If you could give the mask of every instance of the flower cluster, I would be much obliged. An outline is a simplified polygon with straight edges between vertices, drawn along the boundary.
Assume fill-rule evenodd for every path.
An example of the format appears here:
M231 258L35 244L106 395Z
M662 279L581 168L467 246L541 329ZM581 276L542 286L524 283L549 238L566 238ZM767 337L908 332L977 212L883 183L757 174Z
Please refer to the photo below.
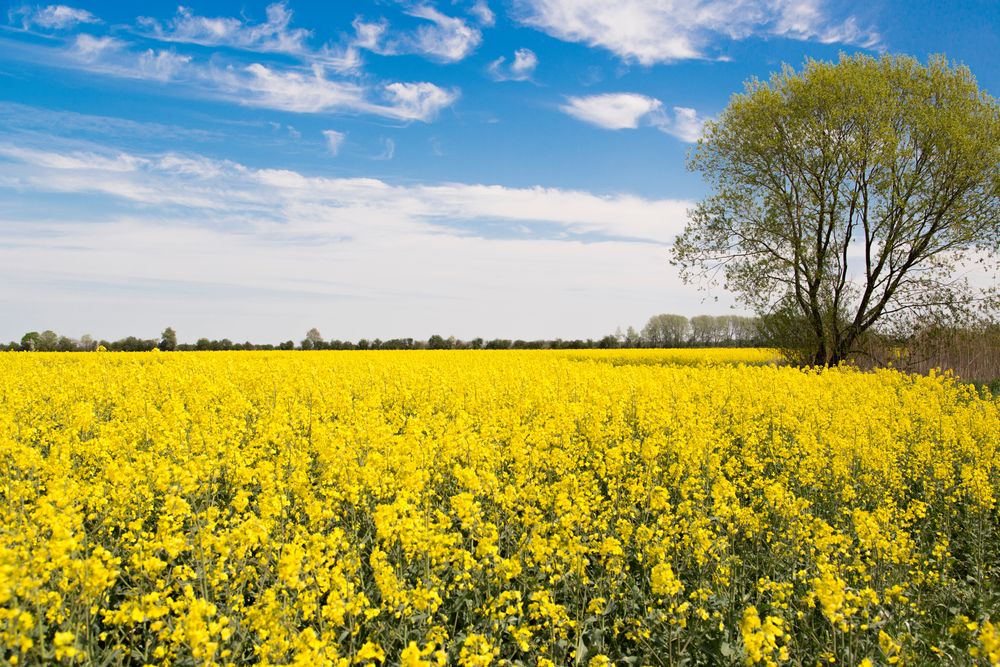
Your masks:
M404 665L872 664L1000 664L1000 403L944 375L910 376L896 371L802 370L766 364L767 351L594 351L312 352L0 355L0 661L6 664L207 665Z

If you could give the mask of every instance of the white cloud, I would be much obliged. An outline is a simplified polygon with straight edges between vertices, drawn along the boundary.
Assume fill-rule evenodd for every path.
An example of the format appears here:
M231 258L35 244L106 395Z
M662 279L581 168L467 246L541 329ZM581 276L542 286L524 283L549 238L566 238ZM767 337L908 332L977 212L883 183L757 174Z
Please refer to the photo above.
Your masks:
M92 24L101 23L100 19L87 10L61 5L50 5L42 7L26 5L9 11L8 15L11 22L19 19L24 29L28 29L33 26L49 29L62 30L72 28L80 24Z
M48 169L74 171L134 172L149 162L144 159L122 152L102 154L91 152L79 151L68 153L58 153L0 143L0 156L15 159L30 164Z
M774 34L797 39L819 41L823 43L836 43L849 44L872 48L878 47L880 43L880 36L872 30L864 30L858 25L856 17L850 16L838 23L827 20L820 6L820 0L798 1L787 0L776 3L781 9L773 29Z
M139 54L137 64L140 78L167 81L175 79L182 73L192 60L190 56L181 55L171 51L149 49Z
M342 76L360 73L362 48L389 53L402 46L432 58L447 61L462 59L481 41L480 32L461 19L448 17L426 4L409 9L409 13L430 23L388 45L382 45L388 26L384 23L354 22L356 36L341 45L310 49L306 43L310 31L290 27L292 13L283 2L268 5L266 23L254 23L246 19L201 17L184 7L165 25L151 19L142 19L148 37L165 41L227 47L295 56L303 64L290 66L261 62L227 65L223 55L215 53L207 63L170 49L135 49L135 44L107 35L76 34L67 44L37 47L40 54L52 53L57 64L97 74L183 85L182 90L251 106L302 113L340 113L373 115L396 120L429 122L461 96L458 88L444 88L429 82L374 81L371 77ZM67 21L63 5L46 8ZM45 14L28 7L29 16Z
M205 17L194 14L189 8L182 6L178 8L176 16L165 24L148 17L140 17L139 22L149 30L148 36L165 41L190 43L208 46L222 46L253 51L283 53L298 55L307 52L306 40L310 37L311 31L299 28L290 28L292 13L283 2L270 4L266 9L267 20L263 23L252 23L244 18L222 17Z
M445 89L428 82L389 82L379 86L346 79L328 79L324 63L315 62L309 67L279 68L257 63L242 67L222 67L197 63L189 56L163 50L133 51L126 42L110 37L95 37L81 33L66 53L68 65L96 73L120 77L184 83L210 96L222 97L244 105L302 113L334 113L369 114L397 120L430 122L445 108L455 103L461 93L456 89Z
M100 37L95 37L86 33L77 35L74 41L74 48L76 55L88 61L93 61L108 52L121 50L127 46L125 42L108 36Z
M152 163L161 171L178 175L195 177L201 179L215 179L231 172L239 172L243 169L241 165L227 161L220 161L197 155L185 155L174 153L169 153Z
M428 22L413 30L392 34L389 23L384 18L374 22L366 21L359 17L353 21L355 36L350 46L371 51L383 55L419 54L427 58L441 62L457 62L471 54L482 41L481 32L461 18L448 16L429 5L421 4L410 9L405 13Z
M672 116L665 113L654 114L651 120L654 127L687 143L694 143L701 137L706 119L691 108L674 106Z
M329 151L333 156L337 156L346 138L346 133L333 130L323 130L322 132L327 142L327 146Z
M611 51L624 60L645 65L710 56L709 47L721 38L742 39L755 35L763 36L772 35L798 39L873 47L879 43L879 35L860 29L854 16L837 22L823 10L821 0L621 0L611 3L601 0L515 0L516 13L522 22L564 41L579 42Z
M479 30L470 26L460 18L446 16L430 6L420 6L407 12L413 16L427 20L433 24L420 26L414 34L412 40L413 48L426 56L446 62L460 61L474 51L481 41L481 34Z
M349 45L345 47L324 45L321 49L312 52L305 58L309 61L320 64L341 74L360 74L363 63L359 50L355 46Z
M397 186L378 179L311 177L291 170L253 169L233 162L189 154L169 153L157 156L141 156L118 151L53 151L0 143L0 156L16 164L0 162L0 173L16 176L32 190L104 192L146 204L173 203L239 212L271 201L330 207L331 211L346 208L372 208L396 211L432 228L437 220L505 220L523 223L554 223L573 233L592 233L665 243L679 230L663 221L682 217L689 202L677 200L651 200L629 195L600 196L588 192L539 187L513 188L496 185L450 183ZM384 154L394 151L393 139L384 138ZM212 198L206 193L225 191L228 198Z
M371 90L359 84L346 81L334 81L326 79L322 66L314 65L311 71L273 69L258 63L249 66L242 72L231 70L216 72L216 79L230 90L236 100L244 104L295 112L314 113L326 112L367 113L400 120L430 122L444 108L454 103L458 97L458 91L444 89L427 82L397 82L386 84L381 91L383 101L373 100Z
M351 45L341 46L326 44L316 49L310 48L308 41L312 34L310 30L291 27L293 13L284 1L267 5L265 22L255 23L245 17L207 17L196 15L188 7L180 6L175 17L164 23L149 17L139 17L138 22L145 37L167 42L186 43L243 50L258 53L274 53L290 55L309 63L317 63L343 74L354 74L359 73L362 63L358 49Z
M538 58L534 52L526 48L515 50L514 59L510 66L506 66L506 58L502 56L491 62L488 68L489 73L496 81L504 81L508 80L521 81L529 80L538 64Z
M313 113L335 111L356 111L364 102L365 90L360 84L344 81L333 81L326 79L322 68L318 66L309 71L297 70L280 70L256 63L242 70L228 69L215 72L216 80L232 93L236 100L248 105L297 112Z
M457 183L397 185L371 178L318 178L291 171L254 169L197 155L130 155L97 147L87 152L0 146L0 183L15 185L25 206L37 201L38 218L23 221L8 216L0 227L0 284L31 286L27 292L4 292L6 321L26 326L43 314L49 328L115 337L162 326L165 318L185 336L246 337L257 340L284 340L317 325L331 338L427 336L433 333L511 337L601 336L618 325L644 321L669 295L676 308L699 312L698 296L687 294L665 260L665 245L682 227L689 202L538 187L526 188ZM61 193L86 194L94 212L114 204L115 213L95 219L46 218ZM71 306L83 288L87 292L86 309Z
M633 129L638 127L641 120L662 106L661 102L657 99L634 93L609 93L583 97L569 97L566 104L559 107L562 111L582 121L607 129Z
M495 23L495 17L494 13L490 8L486 0L476 0L470 8L469 13L477 19L480 25L487 27L492 27Z
M172 51L147 49L143 51L130 51L127 43L112 37L96 37L86 34L80 34L76 36L68 54L77 66L92 72L127 78L154 80L164 82L176 80L189 71L192 58Z
M429 121L436 117L441 110L450 106L456 102L460 94L455 90L447 90L426 82L397 82L386 85L384 91L390 104L373 106L372 110L391 117L396 117L402 120L414 120Z
M644 125L654 127L685 142L694 143L701 135L703 126L706 119L691 108L675 106L669 113L663 107L662 102L658 99L635 93L609 93L580 97L567 97L567 103L559 107L562 111L580 120L605 129L617 130L624 129L634 129Z
M382 43L389 29L389 25L387 21L383 19L375 22L366 22L360 17L358 17L351 23L355 30L354 46L375 52L381 53L383 49Z

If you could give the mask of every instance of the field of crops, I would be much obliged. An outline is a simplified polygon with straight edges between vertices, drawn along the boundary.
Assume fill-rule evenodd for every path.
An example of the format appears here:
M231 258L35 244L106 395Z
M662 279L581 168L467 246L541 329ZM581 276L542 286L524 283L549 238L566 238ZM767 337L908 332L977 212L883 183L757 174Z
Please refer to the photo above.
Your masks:
M1000 403L946 377L837 369L816 373L768 365L765 351L365 352L0 354L0 660L10 664L68 664L525 665L810 664L1000 664Z

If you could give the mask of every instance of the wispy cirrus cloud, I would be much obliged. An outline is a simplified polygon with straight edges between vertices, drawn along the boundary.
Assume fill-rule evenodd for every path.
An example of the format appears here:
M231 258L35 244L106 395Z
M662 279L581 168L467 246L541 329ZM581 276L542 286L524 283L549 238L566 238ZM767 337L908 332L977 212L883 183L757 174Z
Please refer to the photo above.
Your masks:
M204 142L223 139L221 135L209 130L189 128L149 121L136 121L112 116L88 114L70 111L49 109L35 106L0 101L0 125L8 134L23 133L43 133L72 138L95 135L108 139L140 141L147 145L151 142L175 143L179 141Z
M495 23L495 15L485 0L476 0L468 10L471 15L475 17L480 25L486 27L492 27Z
M447 62L454 62L464 59L478 47L482 38L480 31L459 18L446 16L430 5L416 7L408 12L412 16L424 19L430 23L418 27L410 39L411 48L425 56Z
M61 65L98 74L123 78L142 79L180 85L201 95L229 100L242 105L301 113L319 113L373 115L405 122L413 121L432 122L443 109L455 103L461 95L457 88L443 88L429 82L362 82L352 78L328 78L326 64L315 62L308 66L275 66L257 62L246 65L222 65L197 61L191 56L178 53L172 49L137 49L131 44L115 37L79 34L65 49L51 49Z
M336 156L338 155L343 144L346 139L346 133L334 130L323 130L322 132L327 144L327 148L331 155Z
M860 27L855 17L833 18L822 0L621 0L612 4L601 0L515 0L515 12L520 21L559 39L607 49L625 61L648 65L688 59L711 57L713 45L723 39L739 40L754 36L778 36L792 39L853 45L872 48L880 44L878 33Z
M35 27L53 30L65 30L75 27L80 24L96 24L101 23L100 19L89 11L64 5L31 6L27 5L10 9L8 13L8 20L12 23L20 23L25 30Z
M89 151L55 152L8 144L0 144L0 155L31 165L45 169L67 171L131 172L135 172L144 165L149 163L148 159L122 152L93 152Z
M88 34L78 34L73 41L74 50L76 55L85 60L90 61L95 60L104 54L110 52L122 50L128 46L127 42L121 40L110 36L95 36Z
M389 23L384 18L376 21L365 21L360 17L356 17L352 23L355 32L355 36L351 43L355 47L387 55L392 55L383 44L383 42L389 30Z
M421 4L409 9L404 13L427 22L411 30L394 31L384 17L374 21L367 21L359 17L353 23L355 36L351 43L351 47L364 49L382 55L416 54L440 62L456 62L464 59L478 47L482 40L482 32L462 18L445 15L431 5Z
M209 17L197 15L189 8L181 6L174 17L163 22L151 17L138 17L139 32L143 37L168 42L227 48L263 54L268 53L289 55L311 63L320 63L340 73L356 73L362 65L357 47L327 44L313 49L308 43L313 34L312 30L291 27L293 13L283 1L267 5L265 22L255 22L244 17Z
M216 84L235 101L247 105L303 113L335 112L348 110L355 111L364 103L366 91L362 85L352 81L328 80L322 67L316 66L310 69L296 68L290 69L270 67L257 62L243 68L207 69L206 74L210 82Z
M372 107L373 112L403 120L421 120L426 121L434 119L441 110L450 106L455 103L459 96L457 89L444 89L434 84L426 82L398 82L387 84L384 88L384 94L388 101L386 105L376 105Z
M634 129L644 125L654 127L685 142L694 143L701 135L705 119L692 108L675 106L668 112L659 99L636 93L607 93L597 95L567 98L566 103L560 106L560 110L577 119L595 126L611 130Z
M403 121L432 121L441 110L453 104L459 97L458 90L441 88L429 82L392 82L376 88L348 81L326 79L322 66L314 65L311 70L287 69L281 70L256 63L241 70L211 70L208 77L231 95L234 100L246 105L304 113L347 113L370 114Z
M97 37L84 33L76 35L67 54L70 62L75 67L97 73L125 78L152 80L163 82L175 81L193 73L192 60L190 56L179 54L171 50L158 50L152 49L130 50L130 44L119 39L107 36Z
M128 41L128 33L96 34L81 32L48 43L24 45L21 57L30 57L52 65L120 78L153 81L168 85L178 93L225 100L248 106L300 113L371 115L403 122L430 122L460 98L459 88L439 86L427 81L377 81L372 77L357 76L360 47L350 43L311 50L306 41L311 32L290 26L292 15L284 3L269 5L267 22L255 23L247 19L201 17L182 7L170 22L144 21L144 37L170 44L169 48L143 48L138 41ZM454 43L434 32L417 32L414 37L425 52L439 52L443 58L460 57L465 48L461 31ZM261 57L271 53L295 56L301 64L278 63L263 57L247 62L247 57L219 52L206 55L176 50L186 44L247 50ZM450 19L425 6L412 11L446 27ZM364 34L364 27L355 21L358 34ZM369 40L377 41L377 32Z
M538 64L538 58L532 50L525 48L515 50L513 61L508 65L503 55L490 63L487 70L495 81L525 81L530 79Z
M312 33L307 29L290 27L293 15L284 2L269 4L266 9L266 21L257 24L244 18L226 17L205 17L194 14L191 9L183 6L178 8L176 16L164 23L149 17L139 17L137 22L147 30L146 35L162 41L189 43L205 46L218 46L242 49L258 52L269 52L302 55L308 51L307 41Z

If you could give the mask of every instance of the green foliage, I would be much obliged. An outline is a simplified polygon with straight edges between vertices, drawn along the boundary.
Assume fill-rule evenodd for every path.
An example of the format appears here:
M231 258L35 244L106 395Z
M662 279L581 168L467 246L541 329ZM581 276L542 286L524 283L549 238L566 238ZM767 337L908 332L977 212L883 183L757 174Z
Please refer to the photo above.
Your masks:
M800 73L787 66L767 82L751 80L744 94L735 96L716 122L710 122L689 159L689 167L705 177L713 193L696 206L672 253L686 280L709 285L720 283L791 339L770 341L813 364L834 364L847 357L863 334L877 325L904 324L933 315L963 320L997 305L997 287L982 289L955 275L958 266L976 261L992 271L1000 244L1000 103L979 89L969 69L932 57L926 66L907 56L877 58L843 55L838 63L808 61Z
M162 351L174 351L177 347L177 336L175 330L171 327L167 327L161 335L161 341L159 347Z
M675 347L687 341L689 329L689 322L687 318L681 315L671 314L660 314L651 317L642 331L642 336L647 345L654 347Z

